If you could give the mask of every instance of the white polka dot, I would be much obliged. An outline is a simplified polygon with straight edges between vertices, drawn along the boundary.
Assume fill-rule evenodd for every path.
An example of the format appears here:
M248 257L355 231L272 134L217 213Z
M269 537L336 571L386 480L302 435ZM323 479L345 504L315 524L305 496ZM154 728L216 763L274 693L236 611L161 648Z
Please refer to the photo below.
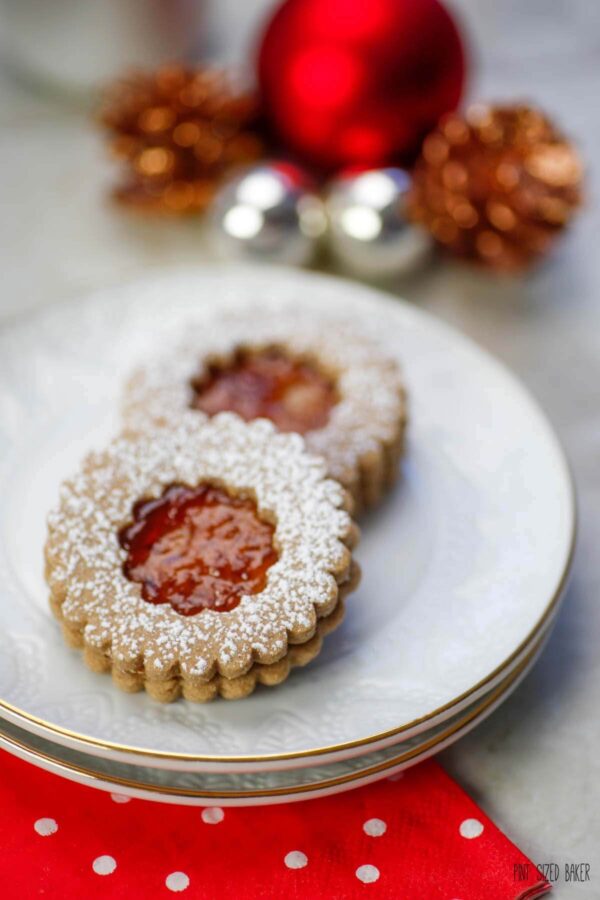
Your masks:
M204 823L209 824L217 824L223 821L224 817L224 812L222 808L216 807L207 807L202 810L201 817Z
M396 782L402 779L403 778L405 773L403 771L395 773L389 776L388 779L391 782Z
M117 867L117 864L114 858L108 855L103 855L98 857L93 861L92 866L94 872L99 875L109 875L113 873Z
M460 824L459 829L460 835L465 838L470 839L475 838L481 835L484 829L483 825L479 820L472 818L466 819Z
M173 892L180 892L186 890L190 883L189 877L184 872L177 871L168 875L165 881L166 887Z
M115 803L120 804L125 804L131 802L131 797L122 794L116 793L111 793L111 798Z
M297 851L292 851L286 854L284 861L286 866L291 869L297 869L304 868L308 862L307 856L303 852L295 850Z
M378 837L384 834L387 829L387 824L382 820L377 818L373 818L366 821L363 825L363 831L368 835L372 837Z
M57 832L58 828L57 822L51 818L39 818L34 824L35 831L41 836L49 836Z
M356 877L363 883L367 884L375 882L379 879L380 875L378 868L369 864L359 866L356 871Z

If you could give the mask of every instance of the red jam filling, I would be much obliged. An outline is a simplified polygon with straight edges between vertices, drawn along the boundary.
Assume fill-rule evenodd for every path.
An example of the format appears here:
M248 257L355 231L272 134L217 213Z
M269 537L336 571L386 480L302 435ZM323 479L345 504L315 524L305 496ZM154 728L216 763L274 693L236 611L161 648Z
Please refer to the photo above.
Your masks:
M273 544L274 526L258 517L255 501L248 498L235 497L218 487L207 485L191 488L172 484L159 499L136 502L133 511L133 522L121 530L118 540L127 553L123 572L128 579L141 584L143 599L154 604L170 603L175 611L187 617L209 608L221 612L235 609L243 595L258 593L265 588L268 568L279 558Z
M291 358L275 347L259 351L239 351L230 365L210 367L207 376L191 383L196 393L191 406L210 415L223 411L234 411L247 421L260 417L267 417L282 431L304 433L321 428L327 423L331 409L337 401L334 383L307 360Z

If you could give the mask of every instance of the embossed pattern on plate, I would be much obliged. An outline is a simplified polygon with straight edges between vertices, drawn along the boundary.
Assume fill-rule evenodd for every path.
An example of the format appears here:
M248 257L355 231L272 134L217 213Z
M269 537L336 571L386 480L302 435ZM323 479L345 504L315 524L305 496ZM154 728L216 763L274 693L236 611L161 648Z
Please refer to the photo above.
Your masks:
M508 372L469 341L417 309L358 285L295 271L246 268L173 273L30 315L0 331L0 481L3 499L0 520L0 713L41 734L46 730L29 716L69 732L54 738L81 747L87 737L101 744L148 749L152 752L222 757L295 753L356 742L431 716L463 695L498 670L537 629L567 572L573 542L574 514L571 481L560 449L541 411ZM162 708L145 696L119 694L109 679L87 671L77 654L65 647L47 608L42 559L46 512L55 501L59 481L72 471L84 450L101 444L117 427L116 405L123 376L170 331L210 313L217 304L242 307L258 299L276 310L289 305L332 310L359 317L361 327L379 332L402 363L409 392L411 423L402 480L382 508L365 519L359 557L365 572L362 585L349 601L346 623L328 639L319 659L275 690L264 690L240 703L197 706L183 702ZM415 726L415 733L430 726L432 720ZM113 746L96 750L110 757Z
M481 722L513 691L530 669L546 644L548 636L547 632L514 671L497 686L461 712L429 731L380 750L334 763L272 771L212 774L205 772L178 772L145 766L124 764L71 750L17 728L6 722L0 724L0 746L32 763L62 776L97 788L165 802L198 804L218 802L223 805L251 805L261 803L274 803L323 796L333 791L346 790L390 775L419 762L453 743Z

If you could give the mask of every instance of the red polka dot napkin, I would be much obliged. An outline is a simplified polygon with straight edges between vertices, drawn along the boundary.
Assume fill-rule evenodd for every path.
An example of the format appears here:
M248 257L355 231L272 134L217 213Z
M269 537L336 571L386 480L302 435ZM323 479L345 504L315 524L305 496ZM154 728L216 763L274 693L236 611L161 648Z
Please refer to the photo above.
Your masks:
M48 774L6 754L0 752L0 896L5 900L28 900L32 898L168 898L172 896L226 900L288 898L390 898L408 900L530 900L550 889L533 864L510 842L436 762L429 761L390 779L337 796L280 806L245 808L198 808L157 804L93 790Z

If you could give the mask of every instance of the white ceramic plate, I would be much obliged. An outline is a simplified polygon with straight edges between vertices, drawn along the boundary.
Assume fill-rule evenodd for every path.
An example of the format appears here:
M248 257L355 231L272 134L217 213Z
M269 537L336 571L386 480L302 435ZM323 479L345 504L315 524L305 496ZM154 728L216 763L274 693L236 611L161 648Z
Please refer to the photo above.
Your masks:
M40 767L66 778L100 789L136 797L166 802L198 805L215 804L230 806L278 803L312 798L350 789L395 774L433 755L456 741L481 722L510 695L531 668L547 642L549 629L509 677L457 715L422 734L359 757L311 767L298 766L284 770L238 773L176 772L144 765L131 765L76 751L32 734L7 722L0 723L0 747Z
M575 518L571 478L554 434L536 404L508 372L474 344L413 306L345 281L275 268L212 269L168 274L31 315L0 331L0 480L3 502L0 512L0 714L20 726L74 748L133 763L146 753L164 767L251 765L270 768L308 754L332 760L395 743L401 729L405 737L425 731L490 689L523 652L555 609L568 572L574 540ZM347 620L312 664L275 690L262 690L240 703L157 705L145 695L122 695L107 678L87 671L77 653L67 650L48 611L42 561L46 512L55 503L60 480L74 469L85 449L101 445L117 426L116 407L122 378L138 359L152 354L166 333L218 304L242 306L257 299L279 307L336 308L380 332L403 365L410 398L411 421L404 477L388 501L365 521L359 555L364 574L362 585L349 601Z

